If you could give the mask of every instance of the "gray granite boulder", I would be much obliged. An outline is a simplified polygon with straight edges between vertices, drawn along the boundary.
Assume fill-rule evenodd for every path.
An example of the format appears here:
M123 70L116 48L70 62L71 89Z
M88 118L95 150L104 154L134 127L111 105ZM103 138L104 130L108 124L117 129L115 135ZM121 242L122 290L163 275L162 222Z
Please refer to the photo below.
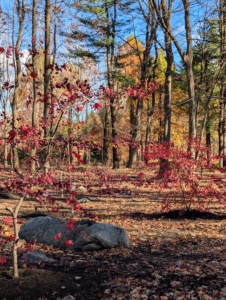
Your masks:
M88 227L81 231L80 235L78 237L75 241L73 245L74 248L78 248L84 250L97 250L105 248L112 248L119 245L119 246L123 246L128 248L130 244L128 236L126 230L120 227L105 223L96 223Z
M63 248L86 250L98 250L106 248L111 248L117 246L123 246L128 248L130 244L129 238L126 230L120 227L104 223L96 223L95 221L85 220L74 222L69 222L63 219L48 217L39 217L31 219L20 227L19 238L28 241L36 241L37 243L41 243Z

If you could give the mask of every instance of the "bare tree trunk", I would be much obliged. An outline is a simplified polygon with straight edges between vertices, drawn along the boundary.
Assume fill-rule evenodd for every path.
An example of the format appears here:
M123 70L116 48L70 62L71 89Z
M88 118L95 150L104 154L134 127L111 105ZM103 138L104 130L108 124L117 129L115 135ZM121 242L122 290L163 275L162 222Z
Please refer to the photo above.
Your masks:
M112 133L112 141L113 147L112 145L113 157L113 169L118 169L119 167L119 157L116 142L117 135L116 122L116 109L114 103L112 103L111 108L110 106L111 111L111 115L112 129L111 127ZM114 101L110 101L112 102Z
M49 146L50 140L49 140L51 133L50 131L51 127L50 104L51 98L51 90L50 86L51 78L51 70L50 66L51 62L51 55L50 50L51 52L50 43L50 24L51 4L51 0L45 0L45 50L44 71L45 74L44 79L44 118L45 124L44 133L44 137L46 140ZM48 159L50 147L48 146L48 150L46 150L44 162L45 171L47 171L50 165Z
M110 21L109 13L109 9L107 4L105 1L105 7L106 19L108 23L106 33L108 41L106 48L107 82L108 87L111 91L115 89L115 80L113 74L115 67L114 57L115 43L116 19L117 21L117 1L115 0L113 2L113 17ZM117 120L116 113L115 100L114 96L110 96L110 107L111 127L112 151L112 155L113 169L119 168L119 159L118 150L116 146L117 132ZM108 146L109 144L107 134L108 134L108 130L106 125L108 125L108 114L107 109L105 113L104 130L104 134L103 157L103 163L106 164L108 159Z
M154 90L151 95L151 99L150 97L148 98L147 117L146 125L145 140L145 152L144 159L147 164L148 161L149 149L151 130L152 120L155 108L156 100L156 93ZM154 80L156 77L156 73L158 54L158 50L156 44L156 36L155 39L155 57L154 66L152 72L153 72L152 77ZM150 77L148 81L149 83L150 79Z
M104 117L103 124L104 129L103 146L103 154L102 152L103 160L103 164L106 165L108 161L108 152L109 144L108 133L109 129L108 131L109 125L109 114L108 109L109 108L105 107Z
M145 139L145 151L144 160L147 164L148 160L149 150L150 140L152 120L155 108L156 96L155 92L153 92L151 96L151 100L149 97L148 101L147 116L146 126Z
M17 41L16 41L14 58L15 76L15 85L12 103L12 129L16 131L17 131L18 127L18 116L19 118L18 112L19 92L20 86L21 72L20 51L24 22L25 14L25 0L19 1L21 0L17 0L14 4L15 4L15 8L17 11L17 13L19 21L19 29L17 37ZM13 159L12 157L13 167L14 169L19 170L20 166L19 162L19 158L17 148L15 144L13 144L12 147Z
M147 14L142 8L139 0L140 7L146 22L146 30L145 49L143 53L143 58L141 62L141 76L140 78L143 89L146 89L146 81L148 77L148 73L149 71L148 67L150 60L150 51L152 47L154 39L156 35L157 26L155 20L153 11L153 7L151 1L148 2L148 10ZM131 135L132 141L129 148L129 156L126 168L132 168L135 154L138 151L139 143L141 139L141 118L143 106L144 98L138 99L137 103L136 112L132 121L132 131Z
M164 126L163 117L164 112L163 109L163 90L162 92L160 88L159 95L159 112L160 112L158 120L159 120L159 128L158 139L158 143L162 143L163 141Z
M209 111L208 113L206 125L206 141L207 153L207 157L208 165L210 165L210 161L211 149L211 137L210 126L209 115Z
M192 156L195 157L195 151L192 142L197 136L197 129L198 109L198 105L197 100L195 96L195 89L193 69L193 54L192 39L190 19L190 0L182 0L184 8L185 29L186 33L186 52L183 51L179 44L177 39L173 34L170 27L168 28L163 19L160 9L157 4L155 0L152 0L152 2L158 17L158 22L162 28L165 34L168 34L177 49L185 67L188 85L189 109L189 138L191 142L189 143L188 150L191 151Z
M221 0L220 3L220 26L221 48L221 65L223 76L221 87L220 96L220 110L219 131L219 155L221 155L220 162L220 166L222 167L226 167L226 85L225 81L226 69L226 63L225 65L226 57L226 11L225 13L226 2L225 0Z
M105 110L104 114L103 127L104 128L103 135L104 133L103 142L103 148L102 154L103 160L103 164L106 165L108 161L108 156L109 140L108 136L109 118L109 114L107 106L105 104ZM111 80L110 67L110 45L107 44L106 49L106 65L107 81L109 87L109 85ZM109 41L110 38L110 33L111 31L109 21L109 15L107 3L105 1L105 9L106 19L108 23L107 25L106 34L106 35Z
M110 102L111 124L111 128L112 142L113 146L112 147L112 151L113 169L118 169L119 167L119 163L120 159L118 154L118 150L116 145L117 141L116 142L117 136L117 127L116 123L117 119L116 114L115 99L114 97L110 97ZM115 68L114 56L115 40L116 23L117 15L117 2L118 1L114 0L113 7L114 11L113 15L114 15L112 22L112 28L110 36L111 36L111 52L110 65L110 69L111 73L109 78L108 83L109 88L111 88L115 89L115 81L114 76L112 79L112 74Z
M45 123L44 134L45 138L49 137L50 133L50 125L51 127L50 120L51 120L50 115L50 99L51 99L50 95L51 91L50 86L51 77L50 79L51 74L51 70L50 66L51 62L51 55L50 50L51 52L50 45L50 22L51 4L51 0L46 0L45 3L45 50L44 71L45 75L44 80L44 117Z
M165 145L167 148L170 147L171 135L171 113L172 91L172 83L173 57L173 53L172 49L171 38L167 31L164 34L165 41L165 45L166 57L167 66L165 74L164 93L164 121L163 142L167 145ZM169 29L167 30L171 30L171 19L172 5L172 1L168 0L168 4L166 4L166 0L162 0L161 4L162 10L163 19L165 26ZM160 166L159 175L161 177L165 170L169 169L169 161L165 159L162 158L160 161Z
M164 101L164 132L163 141L167 143L169 143L171 139L171 113L172 91L172 81L173 59L174 61L173 54L170 34L166 33L165 34L165 44L166 54L167 68L165 74L165 83L164 90L165 88ZM162 1L163 18L167 28L171 28L171 21L172 1L168 0L168 8L165 0Z
M37 26L37 19L36 21L37 15L37 0L33 0L32 15L32 49L34 53L33 52L32 60L33 68L33 72L37 77L37 61L36 50ZM32 117L32 125L33 129L38 129L39 124L38 115L38 108L39 106L37 101L36 76L33 80L33 98ZM35 159L37 148L36 150L36 145L34 144L31 151L31 155L32 159L31 168L32 173L34 173L36 169L36 163Z

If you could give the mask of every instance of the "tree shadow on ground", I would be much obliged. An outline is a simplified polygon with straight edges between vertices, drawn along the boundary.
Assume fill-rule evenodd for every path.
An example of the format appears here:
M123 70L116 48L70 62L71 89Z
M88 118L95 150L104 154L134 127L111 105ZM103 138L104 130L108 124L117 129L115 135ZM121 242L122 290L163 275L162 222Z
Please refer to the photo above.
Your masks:
M149 214L141 212L136 212L129 214L126 215L129 217L139 220L145 219L149 220L156 219L162 219L160 218L175 220L182 219L186 219L193 220L197 219L218 220L225 220L226 218L226 214L217 214L210 212L205 211L201 211L194 209L186 211L184 210L173 210L166 212Z
M225 284L221 268L217 268L213 274L212 269L216 267L216 261L224 262L224 258L219 250L222 241L215 239L207 239L203 244L200 240L181 237L177 239L162 239L157 242L155 236L148 241L144 242L139 246L132 247L129 249L122 248L108 249L100 251L88 252L69 251L59 253L56 249L49 253L57 262L52 265L42 265L32 266L20 265L20 279L13 279L10 275L10 260L6 265L4 270L0 270L0 299L6 298L7 300L16 299L31 300L46 299L61 299L68 294L72 295L79 300L84 300L113 299L111 296L113 295L123 299L132 299L133 291L139 287L139 293L143 289L147 294L148 298L143 299L155 299L170 292L174 295L175 289L174 284L177 285L177 292L182 294L186 291L193 293L195 297L198 297L198 289L205 284L206 289L205 293L210 295L215 293L215 299L220 299L220 295L216 294L215 291L219 291L224 288ZM170 299L176 299L176 296Z

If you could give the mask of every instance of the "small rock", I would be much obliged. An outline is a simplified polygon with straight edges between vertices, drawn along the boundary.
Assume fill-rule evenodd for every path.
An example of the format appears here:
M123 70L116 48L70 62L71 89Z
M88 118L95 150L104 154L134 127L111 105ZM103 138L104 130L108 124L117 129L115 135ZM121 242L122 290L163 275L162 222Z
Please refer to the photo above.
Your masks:
M63 300L75 300L75 299L72 295L68 295L64 297Z
M77 184L73 183L71 185L71 190L78 193L83 193L87 192L87 189L85 187L81 185L81 186Z
M46 256L46 255L43 251L39 250L35 250L35 251L26 253L22 256L21 260L29 264L37 264L44 262L50 263L55 262L55 260Z
M85 197L83 197L77 200L77 201L82 204L91 202L89 198Z

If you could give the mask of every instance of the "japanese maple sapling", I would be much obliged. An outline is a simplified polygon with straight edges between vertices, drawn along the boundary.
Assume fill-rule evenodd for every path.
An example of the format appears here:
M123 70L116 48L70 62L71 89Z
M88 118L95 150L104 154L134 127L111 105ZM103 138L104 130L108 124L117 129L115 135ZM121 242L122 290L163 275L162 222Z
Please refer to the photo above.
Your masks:
M216 201L222 204L226 204L225 196L222 192L222 186L225 190L225 183L221 178L222 169L217 169L214 163L216 157L212 156L212 157L207 153L208 149L203 145L196 144L196 151L199 151L199 159L194 159L190 152L178 146L163 143L159 144L155 144L149 147L147 156L146 154L147 165L149 168L156 169L156 182L158 182L159 192L163 194L162 208L168 210L177 203L174 200L179 198L178 206L179 205L182 211L189 211L195 208L201 210L208 210L211 202ZM161 177L159 177L159 168L164 170ZM165 161L167 161L166 165L160 164Z

